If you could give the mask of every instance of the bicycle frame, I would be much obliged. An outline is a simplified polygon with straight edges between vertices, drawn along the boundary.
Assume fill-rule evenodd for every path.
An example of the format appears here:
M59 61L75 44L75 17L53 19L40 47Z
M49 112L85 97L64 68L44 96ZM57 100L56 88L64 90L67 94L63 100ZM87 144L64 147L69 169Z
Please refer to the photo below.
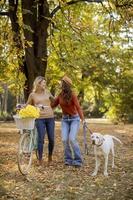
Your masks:
M28 131L30 135L30 139L29 152L34 151L32 150L37 150L37 142L38 138L37 135L37 131L36 127L32 130L28 130Z
M38 140L37 134L37 130L35 127L34 129L29 131L32 132L30 134L31 138L30 142L30 146L29 146L31 151L38 149L37 148L37 138Z

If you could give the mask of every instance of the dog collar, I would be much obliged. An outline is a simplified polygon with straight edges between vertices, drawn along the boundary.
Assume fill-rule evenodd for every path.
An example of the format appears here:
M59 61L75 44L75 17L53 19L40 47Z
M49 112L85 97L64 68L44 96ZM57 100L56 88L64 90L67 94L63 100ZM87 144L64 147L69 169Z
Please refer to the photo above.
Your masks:
M102 146L105 139L103 138L102 142L98 145L95 146L99 147Z
M95 146L99 147L102 146L103 142L100 144Z

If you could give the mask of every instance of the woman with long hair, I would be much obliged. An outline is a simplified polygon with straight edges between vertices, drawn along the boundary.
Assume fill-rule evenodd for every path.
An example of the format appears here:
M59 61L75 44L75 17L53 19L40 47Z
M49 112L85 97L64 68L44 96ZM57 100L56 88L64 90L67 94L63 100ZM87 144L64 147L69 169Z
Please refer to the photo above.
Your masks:
M83 122L84 120L84 116L78 100L77 97L72 90L72 82L70 78L66 76L64 76L61 81L61 92L55 99L51 104L52 108L57 107L55 106L60 105L63 114L62 117L62 139L64 146L64 153L65 165L82 166L82 159L80 149L77 141L76 138L80 125L80 118Z
M54 146L54 131L55 123L53 111L50 104L50 100L49 99L51 95L49 91L46 88L46 82L44 78L45 77L39 76L34 80L33 87L33 89L28 99L27 104L30 104L40 108L40 116L37 120L36 118L36 126L38 133L38 150L39 160L39 164L42 165L43 150L44 142L44 138L47 131L48 141L49 141L48 148L48 162L52 161L52 157Z

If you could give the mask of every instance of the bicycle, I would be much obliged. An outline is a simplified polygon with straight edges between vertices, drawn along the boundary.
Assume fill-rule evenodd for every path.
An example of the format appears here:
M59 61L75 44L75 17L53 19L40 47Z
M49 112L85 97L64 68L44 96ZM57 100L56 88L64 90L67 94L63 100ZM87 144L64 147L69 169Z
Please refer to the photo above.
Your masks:
M21 119L17 115L13 116L14 120L15 120L16 126L20 131L20 138L18 147L18 151L17 158L18 168L22 175L27 175L30 169L32 163L33 151L35 151L37 159L38 159L38 155L37 144L38 137L37 130L35 126L35 118L29 118Z

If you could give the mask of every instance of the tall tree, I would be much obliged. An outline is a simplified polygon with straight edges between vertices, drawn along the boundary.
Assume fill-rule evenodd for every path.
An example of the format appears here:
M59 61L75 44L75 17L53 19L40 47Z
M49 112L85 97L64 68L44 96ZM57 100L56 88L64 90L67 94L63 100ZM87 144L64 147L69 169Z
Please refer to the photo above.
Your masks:
M5 15L9 16L11 21L13 33L14 33L14 41L17 48L23 48L24 52L23 64L22 67L21 67L25 75L27 80L26 85L26 90L27 92L25 94L27 99L28 93L31 90L33 81L36 76L39 75L45 76L45 74L47 66L47 61L48 53L47 48L48 28L52 21L53 16L64 6L71 5L81 2L86 2L90 3L94 2L99 3L103 1L104 0L83 0L61 1L57 2L57 5L54 5L54 1L53 4L54 6L52 10L49 6L50 4L51 3L46 0L29 0L31 1L23 0L22 1L16 0L9 0L9 4L7 5L8 9L7 11L0 12L1 16ZM18 15L19 9L22 13L22 26L21 28L19 23L18 16ZM22 29L24 33L24 43L22 46L22 42L20 34L20 29Z

